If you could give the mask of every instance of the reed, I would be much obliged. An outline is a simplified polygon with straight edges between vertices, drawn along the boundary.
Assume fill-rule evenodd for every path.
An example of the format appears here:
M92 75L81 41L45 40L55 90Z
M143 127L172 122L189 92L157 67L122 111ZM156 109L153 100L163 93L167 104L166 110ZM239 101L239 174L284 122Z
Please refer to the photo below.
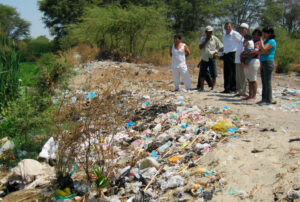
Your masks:
M20 53L16 50L16 46L13 40L10 39L5 36L0 36L0 112L3 107L7 106L7 103L11 100L17 97L18 93L18 86L19 82L18 77L20 58Z

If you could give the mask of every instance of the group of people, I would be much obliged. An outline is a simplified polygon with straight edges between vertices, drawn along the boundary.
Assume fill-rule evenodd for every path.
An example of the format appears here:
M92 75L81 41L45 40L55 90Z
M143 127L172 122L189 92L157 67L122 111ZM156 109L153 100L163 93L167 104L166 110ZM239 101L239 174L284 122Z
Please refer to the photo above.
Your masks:
M196 89L200 91L204 91L204 82L206 81L212 91L215 91L217 74L216 60L218 56L224 61L224 90L220 93L235 93L235 96L240 96L244 100L248 102L256 102L257 84L257 72L260 67L262 86L262 100L256 103L264 105L267 104L275 104L272 100L272 89L271 80L274 67L274 58L276 47L275 35L272 27L265 27L262 31L258 29L253 30L252 35L248 35L249 25L243 22L239 27L239 31L234 31L231 23L226 23L224 27L225 33L222 38L223 44L213 33L213 27L209 26L205 27L205 36L200 40L199 47L202 51L202 55L201 60L197 66L200 68L197 87ZM186 57L190 56L190 51L187 45L182 42L180 35L174 35L174 43L170 49L170 55L172 58L172 70L175 86L175 91L179 90L180 78L181 76L187 90L192 90L191 82L186 62ZM248 81L249 91L248 96L246 93L246 81Z

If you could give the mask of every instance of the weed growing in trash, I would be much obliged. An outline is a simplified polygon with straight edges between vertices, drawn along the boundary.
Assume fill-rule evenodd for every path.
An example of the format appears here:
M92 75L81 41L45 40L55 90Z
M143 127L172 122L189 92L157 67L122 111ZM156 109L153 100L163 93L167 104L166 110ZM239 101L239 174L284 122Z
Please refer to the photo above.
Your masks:
M58 147L56 163L56 170L57 176L61 175L65 176L69 173L74 163L80 164L84 170L87 179L91 179L92 172L92 168L96 167L103 172L107 173L107 176L112 176L111 173L114 169L116 163L114 160L115 151L113 149L114 139L114 135L123 129L122 125L127 121L129 112L137 105L130 99L130 95L126 95L126 102L121 94L115 90L120 88L122 74L115 71L103 79L108 84L106 89L93 94L93 96L87 97L82 96L78 98L78 102L71 104L64 98L55 114L54 119L57 129L57 135L55 138L58 143ZM100 188L109 182L99 182ZM89 82L82 88L89 89Z

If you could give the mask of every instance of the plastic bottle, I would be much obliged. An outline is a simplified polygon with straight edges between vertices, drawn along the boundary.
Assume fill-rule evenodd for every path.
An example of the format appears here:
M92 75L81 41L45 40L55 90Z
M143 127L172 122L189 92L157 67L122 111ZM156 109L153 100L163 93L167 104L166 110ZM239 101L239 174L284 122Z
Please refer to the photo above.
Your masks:
M158 152L160 153L164 153L167 149L171 147L172 143L173 142L169 141L168 142L158 148Z

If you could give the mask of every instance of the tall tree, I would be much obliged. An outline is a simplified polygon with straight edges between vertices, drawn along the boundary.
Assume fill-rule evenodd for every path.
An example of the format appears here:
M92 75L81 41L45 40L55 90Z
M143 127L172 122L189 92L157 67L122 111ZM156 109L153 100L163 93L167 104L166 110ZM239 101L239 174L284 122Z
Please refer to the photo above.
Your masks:
M280 5L281 0L265 0L263 8L260 15L260 24L263 26L267 26L278 27L283 17L283 15L284 9L282 5Z
M65 27L67 25L78 22L80 17L82 16L84 9L82 9L86 6L89 1L83 0L43 0L39 1L39 9L44 13L43 20L47 27L49 27L53 35L57 36L59 38L63 37L66 34Z
M30 32L29 31L30 23L20 18L19 14L16 10L15 8L1 4L0 5L0 32L2 32L6 34L9 38L18 39L26 37L28 37Z
M285 28L290 32L292 32L296 31L300 29L300 3L299 1L291 0L283 0L281 4L282 5L284 10L283 17L281 23L281 25Z
M218 1L214 0L209 1L201 0L166 0L166 4L168 5L168 15L169 19L173 21L174 23L173 29L177 32L183 33L193 31L198 31L200 27L205 26L205 23L206 24L212 20L212 15L217 10L213 8L215 4Z
M258 0L221 0L216 6L219 11L219 18L222 22L229 21L234 25L237 26L244 22L250 25L251 26L257 25L260 19L262 9L264 5L264 1Z

